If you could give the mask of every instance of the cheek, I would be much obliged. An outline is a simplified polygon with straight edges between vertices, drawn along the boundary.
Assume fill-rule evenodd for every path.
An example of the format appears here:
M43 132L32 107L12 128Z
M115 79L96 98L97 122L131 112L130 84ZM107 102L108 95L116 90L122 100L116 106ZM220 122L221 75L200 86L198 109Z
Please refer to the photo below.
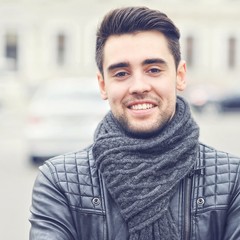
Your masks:
M108 99L110 103L116 103L121 102L124 97L125 94L125 90L118 85L119 86L116 86L113 84L108 87Z
M176 85L172 83L173 84L159 83L155 88L159 96L167 97L171 95L175 94L176 90Z
M108 96L108 100L110 105L113 106L121 102L121 97L118 92L115 92L115 95L114 92L111 92L110 96L109 94Z

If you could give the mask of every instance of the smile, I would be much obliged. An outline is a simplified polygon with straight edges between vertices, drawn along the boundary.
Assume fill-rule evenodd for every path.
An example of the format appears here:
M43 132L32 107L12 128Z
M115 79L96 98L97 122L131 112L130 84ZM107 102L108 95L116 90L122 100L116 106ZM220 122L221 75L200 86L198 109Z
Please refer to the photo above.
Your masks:
M137 110L144 110L153 108L155 106L152 104L145 103L143 104L138 104L130 106L130 109Z

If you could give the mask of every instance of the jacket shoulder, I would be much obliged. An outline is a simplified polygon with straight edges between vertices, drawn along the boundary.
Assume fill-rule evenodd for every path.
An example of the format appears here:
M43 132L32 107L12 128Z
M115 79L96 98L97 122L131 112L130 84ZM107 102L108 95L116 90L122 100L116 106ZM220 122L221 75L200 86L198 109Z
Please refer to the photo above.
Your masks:
M210 166L219 167L226 167L225 170L228 171L229 171L229 166L231 166L234 168L231 170L235 171L233 170L238 167L240 163L240 158L229 153L222 151L216 150L216 149L205 144L201 143L200 146L200 165L204 165L204 167L212 167Z
M68 203L71 207L76 209L83 210L91 212L94 210L94 212L98 211L102 212L103 210L99 176L92 153L92 148L90 147L83 150L69 153L52 158L46 161L44 165L39 169L43 172L50 174L53 182L67 199Z
M209 208L226 208L231 200L236 195L238 191L236 187L239 183L240 173L240 158L226 152L219 151L211 147L204 144L200 144L199 159L197 167L202 170L200 176L196 180L195 185L197 188L197 192L196 196L205 198L205 202L204 206L194 206L204 211Z

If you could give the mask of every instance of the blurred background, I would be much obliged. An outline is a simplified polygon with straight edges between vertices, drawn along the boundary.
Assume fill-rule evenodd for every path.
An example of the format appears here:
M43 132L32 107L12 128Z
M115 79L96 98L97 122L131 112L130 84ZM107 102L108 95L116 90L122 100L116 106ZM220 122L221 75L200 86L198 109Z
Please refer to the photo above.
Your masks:
M68 151L72 151L83 147L91 143L93 133L97 123L108 109L107 104L100 100L96 79L96 68L94 59L96 27L106 12L112 8L133 5L142 5L158 9L166 13L174 21L181 31L182 57L188 62L188 87L184 95L190 101L194 116L201 128L201 140L219 149L240 155L239 135L240 131L240 0L234 0L126 0L91 0L85 1L71 0L0 0L0 182L1 197L0 202L0 239L9 240L17 239L21 240L28 239L29 225L28 221L32 187L40 164L47 158Z

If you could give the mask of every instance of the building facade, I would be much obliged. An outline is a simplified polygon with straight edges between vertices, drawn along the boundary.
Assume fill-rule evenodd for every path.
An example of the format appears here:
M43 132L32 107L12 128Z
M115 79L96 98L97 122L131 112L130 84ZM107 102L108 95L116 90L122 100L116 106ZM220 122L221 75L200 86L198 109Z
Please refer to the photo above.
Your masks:
M135 5L142 5L159 9L172 18L181 31L182 57L188 62L188 78L189 84L215 84L222 88L240 87L240 7L240 0L204 0L200 1L192 0L141 0L137 1L129 0L89 0L84 2L77 0L0 0L0 84L9 81L26 86L36 86L47 80L60 77L76 77L87 76L94 77L97 73L94 59L96 27L104 14L112 8L117 7Z

